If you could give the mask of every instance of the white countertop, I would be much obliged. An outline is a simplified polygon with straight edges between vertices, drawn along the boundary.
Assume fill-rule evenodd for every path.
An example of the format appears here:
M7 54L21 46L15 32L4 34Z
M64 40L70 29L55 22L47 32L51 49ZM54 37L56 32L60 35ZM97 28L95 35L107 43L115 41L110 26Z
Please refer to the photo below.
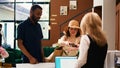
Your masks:
M16 64L16 68L55 68L55 63L44 63L34 64L26 63L22 63L20 64Z

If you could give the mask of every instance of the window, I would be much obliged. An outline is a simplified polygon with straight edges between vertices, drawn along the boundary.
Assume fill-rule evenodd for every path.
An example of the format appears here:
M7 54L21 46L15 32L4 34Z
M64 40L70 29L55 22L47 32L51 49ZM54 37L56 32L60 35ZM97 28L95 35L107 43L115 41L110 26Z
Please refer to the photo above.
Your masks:
M10 45L11 48L17 48L17 43L16 39L17 33L16 34L17 30L17 27L19 24L20 23L27 19L29 16L29 11L33 3L34 4L39 4L43 9L43 13L41 19L39 21L40 24L43 32L44 38L42 39L49 39L49 4L50 0L16 0L16 2L13 1L15 0L0 0L0 11L1 9L0 13L0 17L1 15L0 20L0 24L1 22L3 26L2 30L4 34L5 39L6 38L5 42L9 45ZM2 43L4 43L4 39L3 38Z

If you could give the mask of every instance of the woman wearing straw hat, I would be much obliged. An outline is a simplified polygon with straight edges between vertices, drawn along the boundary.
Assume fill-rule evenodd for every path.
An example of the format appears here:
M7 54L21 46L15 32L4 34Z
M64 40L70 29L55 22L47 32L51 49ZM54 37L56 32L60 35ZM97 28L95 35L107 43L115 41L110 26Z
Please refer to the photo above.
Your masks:
M57 42L58 46L58 49L56 46L56 50L55 48L54 52L51 53L50 56L46 57L45 60L47 62L54 62L55 61L55 57L58 56L76 56L78 53L78 49L80 42L81 31L79 26L79 22L76 20L71 20L68 25L67 29L64 31L64 35L59 39L58 40L58 44Z
M79 26L79 22L76 20L71 20L69 23L67 28L64 32L65 34L58 40L58 44L60 44L60 46L63 46L63 51L64 49L63 56L76 56L78 53L78 48L80 41L81 31Z

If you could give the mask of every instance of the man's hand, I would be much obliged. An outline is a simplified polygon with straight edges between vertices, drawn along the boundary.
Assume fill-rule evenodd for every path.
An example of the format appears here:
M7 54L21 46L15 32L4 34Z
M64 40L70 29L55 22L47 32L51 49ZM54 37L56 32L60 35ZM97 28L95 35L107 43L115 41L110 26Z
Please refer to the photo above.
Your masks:
M33 57L32 56L29 60L31 64L37 64L39 62Z

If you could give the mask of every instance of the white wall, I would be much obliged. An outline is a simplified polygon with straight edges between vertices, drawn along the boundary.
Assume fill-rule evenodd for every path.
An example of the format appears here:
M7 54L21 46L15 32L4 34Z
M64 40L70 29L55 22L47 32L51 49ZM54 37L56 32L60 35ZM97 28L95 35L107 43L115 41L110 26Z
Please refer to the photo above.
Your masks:
M107 36L108 44L108 46L109 44L108 49L113 50L115 49L115 22L116 24L115 20L116 16L115 17L116 10L115 12L116 8L116 0L94 0L94 6L93 4L94 8L96 6L102 6L102 19L103 25L103 29L105 32Z
M103 25L103 29L106 33L109 47L110 50L114 50L115 48L115 26L116 20L115 22L116 18L115 14L116 12L116 0L104 0L103 2L102 15Z
M93 3L94 1L93 6L102 6L103 4L103 0L94 0Z

